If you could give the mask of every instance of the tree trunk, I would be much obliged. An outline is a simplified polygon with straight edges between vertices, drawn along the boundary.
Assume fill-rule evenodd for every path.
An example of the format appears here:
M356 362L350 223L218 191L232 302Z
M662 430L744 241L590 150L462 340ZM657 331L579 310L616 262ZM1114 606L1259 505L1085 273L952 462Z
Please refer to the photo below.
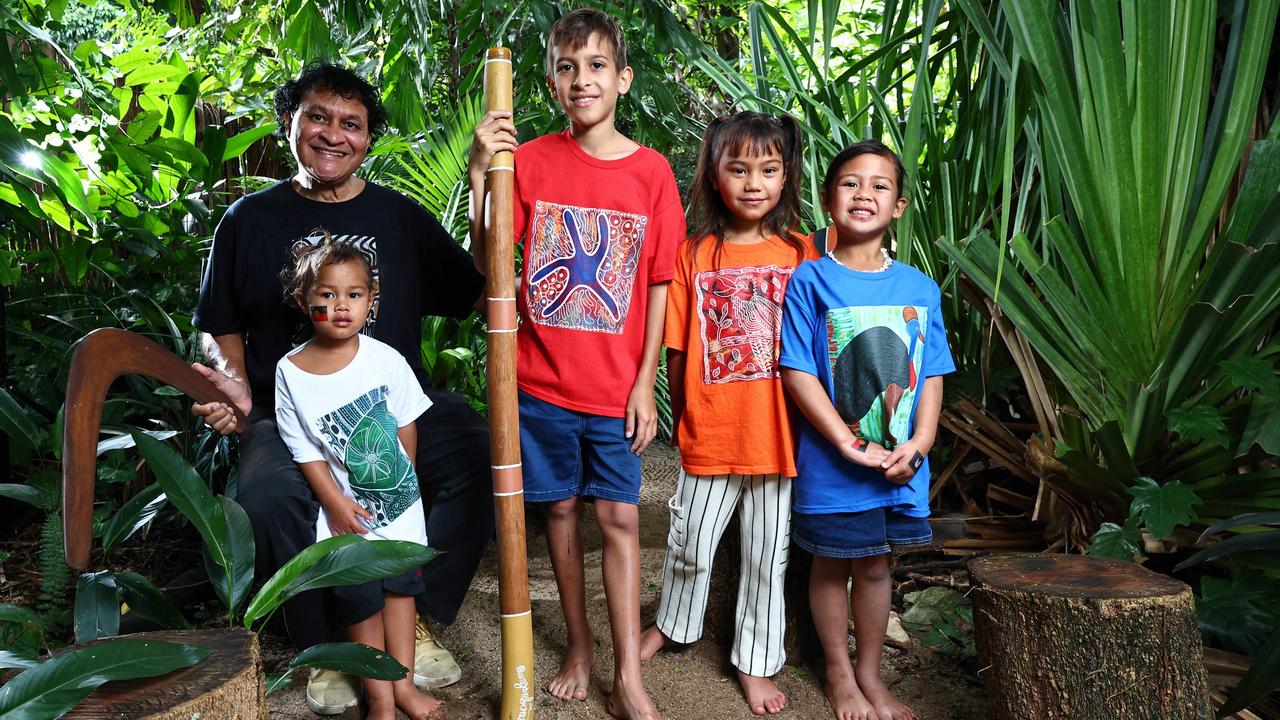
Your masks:
M1033 554L983 556L972 561L968 567L974 588L975 638L988 695L988 714L994 720L1049 718L1065 720L1208 720L1212 715L1206 684L1202 645L1189 586L1131 563L1087 556Z
M257 635L245 629L228 630L169 631L142 633L132 636L203 645L211 650L210 655L197 665L157 677L107 683L93 693L64 717L73 719L190 720L197 717L201 720L267 720L264 677L262 671Z

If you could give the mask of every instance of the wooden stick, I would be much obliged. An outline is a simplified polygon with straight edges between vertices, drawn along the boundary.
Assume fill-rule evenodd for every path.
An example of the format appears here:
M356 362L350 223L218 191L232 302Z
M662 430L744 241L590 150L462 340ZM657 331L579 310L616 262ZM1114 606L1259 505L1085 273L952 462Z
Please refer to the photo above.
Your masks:
M502 643L502 683L499 720L532 720L535 712L531 610L529 594L516 373L516 339L517 317L514 275L513 204L514 196L514 158L511 152L500 152L492 158L486 176L487 198L479 212L486 212L488 359L486 371L492 451L492 468L499 557L499 585ZM513 110L511 50L501 47L489 49L485 67L485 110Z
M246 418L229 398L177 356L145 337L118 328L103 328L90 333L80 340L72 357L66 393L63 448L63 507L64 545L67 562L73 569L84 570L88 565L91 541L93 500L96 471L96 451L103 407L107 391L116 378L126 374L140 374L174 386L200 403L221 402L232 408L240 427L248 427Z

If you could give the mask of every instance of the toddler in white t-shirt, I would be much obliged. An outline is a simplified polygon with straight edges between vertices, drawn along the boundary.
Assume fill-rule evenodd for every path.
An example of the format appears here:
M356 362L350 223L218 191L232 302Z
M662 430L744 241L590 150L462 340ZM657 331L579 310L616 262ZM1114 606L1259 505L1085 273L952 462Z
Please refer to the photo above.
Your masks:
M317 541L342 534L427 543L424 514L414 462L417 440L415 421L431 404L406 361L391 347L360 332L373 309L376 288L369 261L354 245L326 238L322 244L300 247L284 284L289 298L310 315L314 337L282 358L276 368L276 419L282 438L322 506L317 521ZM420 569L400 576L354 586L334 587L340 621L350 639L388 652L406 667L413 667L416 611L412 597L425 589ZM415 720L434 716L442 702L418 691L408 676L393 682L363 679L370 719L394 718L397 706Z

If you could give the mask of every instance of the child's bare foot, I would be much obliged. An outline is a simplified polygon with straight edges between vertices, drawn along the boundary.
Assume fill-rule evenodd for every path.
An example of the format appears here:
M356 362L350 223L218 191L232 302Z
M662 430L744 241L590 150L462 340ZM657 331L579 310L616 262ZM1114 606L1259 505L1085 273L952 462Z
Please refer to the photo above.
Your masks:
M782 711L786 704L786 696L776 685L770 677L753 676L737 669L737 675L750 709L754 715L776 714Z
M655 625L648 628L641 634L640 657L642 662L650 660L669 640Z
M561 700L570 700L585 701L588 695L590 672L593 661L593 651L589 645L584 649L570 648L560 670L548 683L546 689L553 696Z
M860 689L850 668L834 672L829 667L824 692L831 706L837 720L888 720L879 715Z
M395 683L395 704L412 720L435 720L443 717L443 701L423 693L410 683Z
M858 674L856 680L858 685L867 701L873 705L880 720L914 720L915 716L912 709L895 698L883 682L878 672Z
M619 678L615 678L615 682L606 705L606 712L612 717L621 720L661 720L661 716L642 686L637 683L634 688L629 686Z

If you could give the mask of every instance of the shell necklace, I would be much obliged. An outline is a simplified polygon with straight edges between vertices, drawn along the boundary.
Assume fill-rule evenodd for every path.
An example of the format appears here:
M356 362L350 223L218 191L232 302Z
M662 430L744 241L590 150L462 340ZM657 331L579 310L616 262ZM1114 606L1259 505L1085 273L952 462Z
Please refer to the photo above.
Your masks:
M886 248L882 246L880 249L883 259L881 266L877 269L868 271L858 271L861 272L869 272L873 273L884 272L890 268L894 261L890 256ZM827 254L837 264L848 269L854 270L840 260L833 251Z

